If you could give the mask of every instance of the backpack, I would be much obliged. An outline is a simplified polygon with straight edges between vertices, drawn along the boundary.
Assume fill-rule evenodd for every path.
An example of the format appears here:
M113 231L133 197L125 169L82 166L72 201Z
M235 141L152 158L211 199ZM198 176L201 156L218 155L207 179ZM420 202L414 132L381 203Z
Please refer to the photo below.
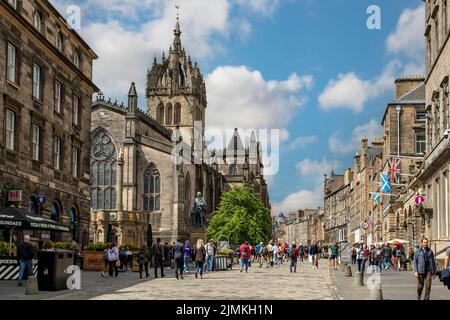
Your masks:
M290 258L294 258L295 256L295 250L293 247L290 251L290 256L289 254Z

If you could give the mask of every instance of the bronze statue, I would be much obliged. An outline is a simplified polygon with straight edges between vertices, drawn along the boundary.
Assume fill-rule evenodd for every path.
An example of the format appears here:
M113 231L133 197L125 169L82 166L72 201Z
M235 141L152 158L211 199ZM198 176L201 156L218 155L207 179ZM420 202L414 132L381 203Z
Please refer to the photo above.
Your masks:
M203 228L205 227L205 218L206 210L207 208L206 203L202 196L202 192L198 192L196 197L194 206L192 210L192 217L193 225L194 227Z

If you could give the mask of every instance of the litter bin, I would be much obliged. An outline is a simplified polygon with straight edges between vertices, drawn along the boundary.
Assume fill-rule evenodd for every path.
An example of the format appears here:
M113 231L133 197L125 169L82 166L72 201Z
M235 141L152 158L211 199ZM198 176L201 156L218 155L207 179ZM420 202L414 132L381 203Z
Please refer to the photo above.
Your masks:
M41 251L38 255L38 286L40 291L58 291L67 289L67 280L71 274L65 272L68 266L73 265L74 259L74 251L58 250L56 251Z

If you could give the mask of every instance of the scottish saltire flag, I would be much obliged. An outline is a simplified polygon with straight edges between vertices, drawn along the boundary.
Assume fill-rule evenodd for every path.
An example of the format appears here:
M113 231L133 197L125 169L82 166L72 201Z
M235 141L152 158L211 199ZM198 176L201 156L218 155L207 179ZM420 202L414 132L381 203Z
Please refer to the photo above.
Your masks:
M386 174L381 173L381 191L386 193L390 193L392 189L391 187L391 183L389 182L388 175Z
M388 161L389 182L394 183L399 184L400 182L400 159L395 158L391 158Z
M377 203L381 203L381 199L379 194L374 193L373 196L374 201Z

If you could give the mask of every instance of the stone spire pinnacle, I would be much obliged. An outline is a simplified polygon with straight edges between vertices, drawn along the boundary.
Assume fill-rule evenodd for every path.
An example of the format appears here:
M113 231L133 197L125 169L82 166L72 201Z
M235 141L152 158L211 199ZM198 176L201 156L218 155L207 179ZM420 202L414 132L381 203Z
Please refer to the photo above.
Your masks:
M179 14L180 4L179 4L175 6L177 10L176 25L175 24L174 35L173 50L178 53L181 53L182 49L181 44L181 35L179 18Z
M132 81L128 96L128 108L129 112L136 112L138 107L137 105L138 101L137 91L136 90L135 83L133 82Z

